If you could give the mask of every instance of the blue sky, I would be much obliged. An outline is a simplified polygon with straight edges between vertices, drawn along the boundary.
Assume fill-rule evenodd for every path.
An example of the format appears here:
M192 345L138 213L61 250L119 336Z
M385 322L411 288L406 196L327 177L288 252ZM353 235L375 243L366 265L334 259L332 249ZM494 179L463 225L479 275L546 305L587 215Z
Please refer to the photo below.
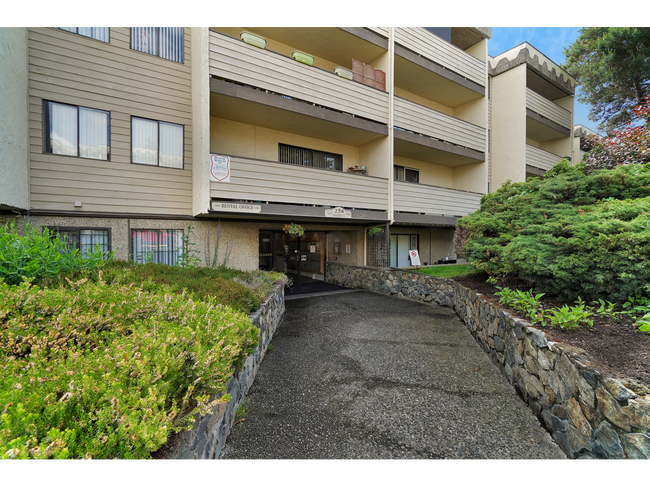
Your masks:
M492 36L488 43L488 51L490 56L495 56L526 41L531 44L554 62L561 66L565 61L563 50L572 44L579 35L579 27L492 27ZM583 125L595 131L598 124L588 119L589 107L578 102L576 95L574 123Z

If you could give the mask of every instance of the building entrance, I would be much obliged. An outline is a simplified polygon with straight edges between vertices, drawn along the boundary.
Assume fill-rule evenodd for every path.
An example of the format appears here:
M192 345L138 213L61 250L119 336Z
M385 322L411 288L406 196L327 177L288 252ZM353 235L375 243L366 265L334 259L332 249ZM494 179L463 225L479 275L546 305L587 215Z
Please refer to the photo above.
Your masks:
M326 232L305 232L301 238L279 231L260 231L259 252L259 269L272 270L320 280L324 279L327 250Z

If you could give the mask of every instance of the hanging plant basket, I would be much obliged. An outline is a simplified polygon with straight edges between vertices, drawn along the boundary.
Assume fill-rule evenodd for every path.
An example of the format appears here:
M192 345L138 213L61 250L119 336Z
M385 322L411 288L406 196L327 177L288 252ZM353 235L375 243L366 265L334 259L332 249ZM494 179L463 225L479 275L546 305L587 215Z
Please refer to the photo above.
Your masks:
M383 234L384 233L384 229L380 227L373 227L369 229L368 230L368 235L372 237L379 234Z
M304 232L304 228L302 226L295 223L289 223L291 224L286 224L283 229L284 232L293 235L300 237L303 236Z

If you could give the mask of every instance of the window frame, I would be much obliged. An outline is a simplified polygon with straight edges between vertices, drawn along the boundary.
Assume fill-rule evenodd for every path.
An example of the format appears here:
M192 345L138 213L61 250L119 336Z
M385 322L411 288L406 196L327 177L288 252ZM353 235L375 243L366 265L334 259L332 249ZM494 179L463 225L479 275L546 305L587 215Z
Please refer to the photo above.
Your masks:
M133 47L133 33L134 27L129 27L129 48L134 51L138 52L162 59L181 64L184 64L185 58L185 44L184 40L185 28L182 28L181 37L181 47L180 51L181 55L181 60L179 61L165 57L164 57L159 54L152 54ZM154 27L156 36L155 43L157 52L159 49L160 35L160 31L161 27Z
M129 256L130 260L136 263L144 263L144 252L140 261L136 259L135 252L134 238L136 232L154 232L158 235L157 240L157 246L159 249L160 241L160 236L161 232L181 232L178 237L179 241L178 251L172 250L173 264L166 264L169 265L176 266L178 261L182 255L182 242L186 232L181 228L176 229L172 228L151 229L153 228L130 228L129 248L130 246ZM173 253L177 254L174 259ZM151 261L154 263L162 263L160 262ZM155 251L160 253L160 250Z
M111 126L112 112L109 110L104 110L90 107L59 102L43 99L42 107L43 153L55 156L72 157L83 159L111 162ZM52 152L51 133L51 119L50 121L48 106L50 103L77 108L77 155L59 154ZM80 156L80 110L82 108L108 114L107 135L107 158L103 159L84 156Z
M279 143L278 144L278 162L295 166L305 167L309 167L317 169L322 169L326 170L331 171L343 172L343 155L325 151L296 146L289 144ZM311 155L310 159L311 165L300 164L296 164L289 162L283 161L281 160L282 150L283 147L291 149L297 149L305 151L309 151ZM320 154L336 156L340 157L340 169L335 168L324 168L318 167L313 165L314 161L314 153L320 153Z
M98 41L99 42L106 43L110 43L111 35L111 31L110 27L107 27L108 31L108 36L107 40L98 39L98 38L81 34L78 31L79 27L75 27L76 31L74 31L74 32L62 27L58 27L59 30L80 36L86 38Z
M104 259L106 258L108 253L112 252L112 231L111 227L87 227L65 226L47 226L46 228L50 231L51 235L58 234L62 237L61 232L68 233L77 232L77 236L78 238L77 242L81 242L81 231L88 230L94 231L95 230L103 231L107 231L107 249L105 250L105 254ZM83 250L79 247L80 253Z
M130 163L143 166L154 167L161 167L167 169L184 170L185 156L185 125L166 121L131 115L130 120ZM133 157L133 118L155 122L157 123L158 131L158 142L156 164L148 164L140 162L134 162ZM182 142L182 163L181 167L160 166L160 144L161 140L160 135L160 122L172 125L180 126L182 129L181 144Z
M393 180L415 184L420 184L420 169L407 167L405 166L397 165L393 165L394 169L393 176ZM407 170L416 172L417 174L417 182L410 181L406 180L406 172ZM403 179L396 178L395 175L395 169L399 168L403 170Z

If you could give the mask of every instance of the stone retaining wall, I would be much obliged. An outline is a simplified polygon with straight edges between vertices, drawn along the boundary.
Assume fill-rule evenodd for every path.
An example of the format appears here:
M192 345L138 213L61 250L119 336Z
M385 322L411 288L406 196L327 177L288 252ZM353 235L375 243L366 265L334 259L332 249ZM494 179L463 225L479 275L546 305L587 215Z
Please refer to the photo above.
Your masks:
M276 283L262 305L259 310L249 315L251 322L260 329L260 343L248 357L242 367L235 370L233 376L227 385L226 393L231 395L231 400L226 404L215 406L213 414L205 415L198 417L192 429L182 433L174 449L168 458L177 459L211 459L218 458L234 422L236 413L252 384L269 343L278 327L285 311L284 292L284 283Z
M544 332L513 316L469 289L453 281L401 270L350 266L328 262L325 280L342 286L379 292L398 297L447 306L452 306L477 341L490 356L567 455L572 458L627 458L650 459L650 387L617 379L614 372L594 364L582 349L549 340Z

